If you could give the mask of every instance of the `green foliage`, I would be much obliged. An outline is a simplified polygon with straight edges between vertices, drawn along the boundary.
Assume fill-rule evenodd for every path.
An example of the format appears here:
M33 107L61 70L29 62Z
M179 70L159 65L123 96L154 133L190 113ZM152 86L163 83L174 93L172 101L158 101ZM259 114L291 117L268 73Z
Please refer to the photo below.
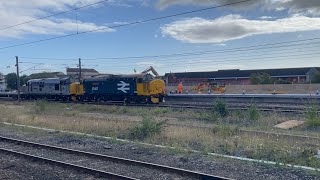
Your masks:
M320 72L317 73L313 76L312 81L314 83L320 83Z
M255 121L259 120L260 116L260 113L258 109L255 104L253 104L249 107L248 111L248 115L250 120Z
M40 101L36 101L35 106L35 108L34 109L37 114L40 114L45 112L48 105L48 102L44 100L38 100Z
M26 84L29 79L30 81L30 78L26 75L24 75L20 77L20 85L22 86Z
M138 125L130 129L130 137L133 139L143 140L154 135L159 134L163 131L166 123L166 121L164 121L156 122L153 118L149 117L143 117L143 118L142 122Z
M259 84L272 84L273 82L272 77L268 74L264 72L260 72L262 73L255 73L250 76L250 79L251 83L256 85Z
M265 160L269 160L280 163L289 164L296 164L313 167L319 167L320 163L320 162L315 156L316 152L315 149L313 149L309 147L298 147L284 148L282 144L260 144L258 145L257 145L254 151L247 152L245 156L251 158Z
M279 79L281 80L276 80L275 83L278 84L292 84L292 82L287 80Z
M221 100L216 100L214 106L214 111L218 113L221 117L226 117L228 114L229 113L227 107L227 103L226 105L225 101Z
M200 112L197 118L201 120L212 122L216 122L218 120L218 116L220 116L215 112Z
M155 107L157 108L152 108L151 110L151 114L157 115L169 113L171 111L169 110L171 109L167 108Z
M5 80L6 78L7 88L13 90L17 89L17 77L16 73L10 73L6 75Z
M12 90L16 90L17 88L17 74L15 73L11 73L7 74L5 78L7 83L7 88ZM24 75L20 77L20 85L23 86L29 79L27 75Z
M214 126L212 130L214 134L215 134L219 135L225 138L227 137L236 135L238 131L238 128L230 126L231 125L221 124L220 125Z
M241 120L245 118L245 116L243 112L239 110L235 110L237 111L234 111L233 115L234 115L236 119Z
M308 108L306 114L307 120L307 124L310 126L320 126L320 117L317 111L318 111L318 106L314 103L312 103Z

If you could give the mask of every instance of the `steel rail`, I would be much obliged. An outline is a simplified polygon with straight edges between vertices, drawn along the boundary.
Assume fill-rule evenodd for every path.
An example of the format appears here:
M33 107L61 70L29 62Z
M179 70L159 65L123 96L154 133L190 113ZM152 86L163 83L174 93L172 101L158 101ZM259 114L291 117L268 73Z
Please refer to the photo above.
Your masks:
M0 152L11 154L17 156L21 156L21 157L30 159L44 162L49 164L53 164L62 167L73 169L100 177L115 179L132 180L138 180L135 178L133 178L121 175L95 169L77 165L60 161L55 160L38 156L33 155L16 151L8 149L2 148L0 148Z
M23 140L20 140L12 138L0 136L0 140L3 141L7 141L15 143L28 145L41 148L45 148L55 150L62 152L71 153L85 156L90 157L102 159L109 161L118 162L120 163L146 167L155 169L160 170L164 172L168 172L178 174L184 176L192 177L203 180L229 180L229 178L222 177L203 173L179 168L162 165L135 160L123 158L112 156L100 154L89 152L78 150L66 148L55 146L37 143Z
M85 101L81 102L63 101L53 101L49 100L49 102L65 103L84 104L102 105L117 106L139 107L160 107L164 108L183 109L212 109L212 106L208 105L208 103L204 104L187 104L187 102L183 102L180 104L125 104L122 102L101 102ZM260 105L258 104L267 104L265 103L261 103L257 102L255 103L257 106L258 110L266 112L275 112L294 113L298 113L302 114L307 112L306 108L304 107L299 108L299 107L277 106L270 107L270 105L266 106ZM249 103L244 103L240 101L235 101L233 102L228 102L230 111L231 110L248 110L249 108L248 104L251 104ZM0 98L0 101L11 101L11 99L7 98ZM31 102L33 101L28 100L24 100L27 102ZM237 103L241 103L241 105L237 105ZM284 104L282 103L274 103L277 104ZM320 113L320 110L318 110L318 113Z
M113 106L117 106L138 107L159 107L163 108L184 109L204 109L204 110L208 109L212 109L213 106L202 104L192 105L183 103L181 104L125 104L121 102L71 102L62 101L58 103L66 103L85 104ZM257 106L258 110L266 112L277 112L298 113L305 113L307 112L306 108L302 107L301 108L295 107L288 107L282 106L284 107L278 106L273 107L267 106ZM247 110L251 107L248 106L248 102L247 105L229 105L228 109L231 110Z

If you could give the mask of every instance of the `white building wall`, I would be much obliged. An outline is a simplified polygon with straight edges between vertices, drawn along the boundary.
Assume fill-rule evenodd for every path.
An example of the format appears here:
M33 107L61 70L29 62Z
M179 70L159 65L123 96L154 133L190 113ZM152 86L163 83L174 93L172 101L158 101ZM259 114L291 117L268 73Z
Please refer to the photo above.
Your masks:
M5 77L4 76L0 76L0 92L3 91L5 91L7 87L7 85L5 81Z

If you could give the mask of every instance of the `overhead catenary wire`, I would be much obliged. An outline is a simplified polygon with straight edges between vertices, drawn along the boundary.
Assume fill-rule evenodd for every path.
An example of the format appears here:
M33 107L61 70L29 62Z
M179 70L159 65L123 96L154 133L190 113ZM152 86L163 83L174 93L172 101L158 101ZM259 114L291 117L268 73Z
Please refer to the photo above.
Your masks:
M260 45L243 47L235 48L231 48L223 50L205 51L196 52L188 53L179 53L163 55L145 56L140 56L124 57L116 58L118 57L104 58L86 58L86 60L95 60L114 59L131 59L150 58L163 58L163 57L167 58L173 56L183 56L198 55L216 53L217 53L238 52L251 50L268 49L273 48L288 47L292 46L307 45L305 44L299 44L287 45L272 47L267 47L265 46L270 46L283 44L299 42L315 40L320 40L320 38L309 38L311 39L300 40L284 42L278 43L264 44ZM316 42L316 44L320 43L320 42Z
M167 63L162 65L173 67L173 66L192 65L196 64L203 65L209 65L215 63L222 63L241 62L261 62L261 60L264 60L264 62L267 60L275 61L282 60L287 60L287 58L304 58L306 57L311 58L315 58L315 55L320 55L320 53L314 53L316 52L308 53L302 53L297 52L289 55L265 56L260 56L256 58L245 58L239 59L239 56L236 57L238 58L224 58L220 60L205 59L201 59L197 61L195 60L192 62L186 62L185 60L181 62ZM134 64L126 64L126 66L125 67L122 65L112 65L112 68L116 68L121 67L125 68L129 67L135 67L140 66L142 65ZM105 62L105 63L110 64L109 62ZM150 65L153 64L151 61Z
M149 22L153 21L157 21L160 20L174 17L179 16L196 13L214 9L243 3L247 2L252 1L254 0L241 0L243 1L231 2L233 3L228 3L221 5L208 7L195 10L178 13L148 19L140 20L122 24L104 27L105 28L99 28L91 30L73 33L68 34L64 35L47 38L42 39L23 43L12 45L1 47L0 46L0 50L5 49L7 49L15 47L22 46L39 43L42 42L49 41L57 39L65 38L73 36L85 34L94 32L103 31L110 29L118 28L122 27L135 25Z
M110 1L108 0L103 0L93 3L89 4L79 7L74 8L66 11L64 11L57 13L52 14L35 19L27 21L26 21L9 26L2 28L0 28L0 31L9 29L26 24L27 24L37 21L45 19L56 16L68 13L79 10L85 8L86 8L100 4L106 2Z
M230 55L235 55L233 54L227 53L228 56L229 54L229 58L223 57L218 57L222 59L223 60L214 60L213 62L213 59L217 59L217 57L204 57L206 58L201 57L199 60L203 62L198 62L197 63L195 59L189 59L191 60L186 62L187 58L190 58L190 54L189 57L185 56L181 58L182 62L181 62L177 60L173 61L176 63L167 63L164 65L169 66L173 66L190 65L194 64L205 65L216 63L225 63L223 64L234 62L259 62L258 60L264 59L268 59L272 58L271 61L281 60L280 59L292 57L293 58L302 57L315 58L314 54L315 55L320 55L317 53L313 53L317 51L310 49L307 50L314 52L305 54L308 51L304 51L304 54L296 54L297 50L302 48L300 47L297 49L288 49L291 51L282 51L281 49L281 48L285 48L289 46L289 45L286 46L276 47L275 51L279 51L279 49L282 53L289 53L293 51L294 53L289 55L275 56L270 56L264 57L263 55L259 55L258 57L253 59L251 58L242 58L238 55L232 59L231 59ZM126 64L126 67L137 67L142 66L135 63L137 62L132 62L132 64ZM109 61L105 62L106 61L98 63L100 64L104 64L105 63L110 64L114 63ZM311 43L306 44L305 43L301 44L293 44L296 45L311 45ZM122 65L120 66L112 65L113 68L122 67L124 66ZM73 66L70 64L64 64L62 65L64 66ZM162 63L166 61L162 59L161 59L160 60ZM248 51L246 54L242 54L243 57L243 55L248 56ZM299 42L302 41L306 41L306 39L302 40L298 40ZM297 40L295 41L291 41L288 43L297 42ZM240 48L234 48L233 49L237 50ZM72 59L70 58L66 58L63 60L68 59ZM149 64L151 65L154 63L152 62ZM61 65L63 64L56 64L54 65ZM311 42L314 43L320 43L318 42ZM280 44L278 43L271 43L274 44ZM21 59L27 60L29 60L24 58ZM245 47L239 47L242 49ZM315 47L310 47L313 48L317 48ZM281 42L281 44L283 43L285 42ZM120 62L116 62L117 64ZM252 52L255 53L257 52Z
M220 59L227 59L232 58L240 60L244 57L244 58L248 58L249 55L253 55L258 57L259 58L260 58L271 53L277 53L281 55L283 54L292 53L296 53L298 49L299 50L302 48L296 48L294 49L290 49L286 50L280 49L275 49L274 51L266 53L256 52L247 52L244 54L237 53L233 53L225 54L221 56L211 56L213 55L208 56L207 54L199 55L195 58L194 56L190 56L174 57L170 58L152 59L145 59L143 60L147 60L158 63L158 62L163 63L178 62L183 63L187 61L185 60L190 60L197 61L201 59L210 59L216 61ZM100 60L99 64L119 64L119 61L113 60L115 61L102 61ZM310 47L312 48L304 49L304 52L316 52L318 49L318 47ZM92 62L92 61L84 59L83 60L87 62ZM136 61L130 61L133 62L138 62ZM131 62L126 62L129 63Z
M296 44L290 44L292 43L305 42L317 40L320 40L320 38L316 37L316 38L303 39L299 40L288 41L273 43L264 44L248 46L245 46L233 48L229 48L221 50L212 50L204 51L190 52L178 53L166 54L154 55L138 56L116 57L110 57L90 58L82 57L82 59L87 61L90 60L94 61L95 60L112 60L131 59L135 59L156 58L168 58L178 56L184 56L209 54L222 53L240 52L245 51L261 50L273 48L293 47L298 46L316 44L320 44L320 41L314 42L312 42L308 44L304 43ZM39 57L32 57L22 56L21 58L31 59L46 60L66 61L70 60L71 61L77 61L77 58L73 57L67 58L61 58ZM283 45L281 46L274 46L276 45Z
M155 63L159 63L169 65L167 66L172 65L172 62L176 64L182 65L186 63L191 61L196 62L200 61L215 62L224 62L229 61L234 62L232 61L243 62L249 59L261 59L272 58L287 57L291 57L296 54L301 52L297 50L303 49L300 47L293 49L285 49L277 48L275 49L271 52L252 52L252 51L244 53L238 54L240 53L233 54L236 52L232 53L227 53L221 56L197 56L196 58L192 56L174 57L174 59L168 59L164 58L160 59L145 59L144 61L148 60L151 64ZM99 64L102 65L111 65L115 68L115 65L119 64L119 61L115 60L111 61L102 61L100 60ZM308 49L304 48L303 54L304 53L308 53L309 56L315 54L313 53L317 52L317 47L309 47ZM126 62L126 66L131 65L138 65L136 64L140 62L134 61L130 61L132 62ZM82 58L85 63L92 62L91 60L88 61L84 58ZM251 56L253 55L257 58L251 58L248 56ZM27 58L21 58L25 61L26 60L30 60ZM276 55L272 54L272 56L271 53L277 53ZM32 61L28 61L29 63L33 63ZM98 62L94 62L95 64ZM284 48L286 47L281 47Z
M274 57L269 57L263 58L264 60L263 62L274 62L271 64L281 64L284 62L280 60L287 60L288 57L297 58L312 58L314 54L310 53L312 54L294 54L290 56ZM220 61L214 61L209 63L207 62L186 62L183 64L184 66L193 65L203 65L204 67L207 66L217 66L215 67L231 64L229 63L237 62L237 59L233 59L235 60L224 61L226 60ZM127 65L126 67L122 66L112 66L114 70L125 69L135 68L139 67L144 68L138 65ZM245 61L241 61L244 62L259 63L262 61L258 61L258 59L248 59ZM182 67L181 64L182 63L174 63L172 64L166 64L167 66L174 67ZM33 67L28 70L29 71L33 71L44 70L46 69L36 69L38 70L33 69ZM297 61L306 61L303 59L297 59ZM223 62L221 65L220 62ZM320 53L316 53L316 54L320 54ZM49 64L45 64L43 65L47 65ZM190 67L186 67L184 68L188 68ZM86 65L85 65L83 66L88 66Z

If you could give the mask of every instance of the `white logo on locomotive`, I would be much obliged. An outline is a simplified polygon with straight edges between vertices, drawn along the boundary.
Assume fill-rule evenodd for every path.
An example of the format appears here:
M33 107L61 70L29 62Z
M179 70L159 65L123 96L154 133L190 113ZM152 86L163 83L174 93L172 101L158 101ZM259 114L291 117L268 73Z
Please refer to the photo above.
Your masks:
M128 83L123 82L125 81L119 81L121 82L116 85L118 86L120 86L116 89L122 91L123 93L127 93L128 90L130 90L130 84Z

